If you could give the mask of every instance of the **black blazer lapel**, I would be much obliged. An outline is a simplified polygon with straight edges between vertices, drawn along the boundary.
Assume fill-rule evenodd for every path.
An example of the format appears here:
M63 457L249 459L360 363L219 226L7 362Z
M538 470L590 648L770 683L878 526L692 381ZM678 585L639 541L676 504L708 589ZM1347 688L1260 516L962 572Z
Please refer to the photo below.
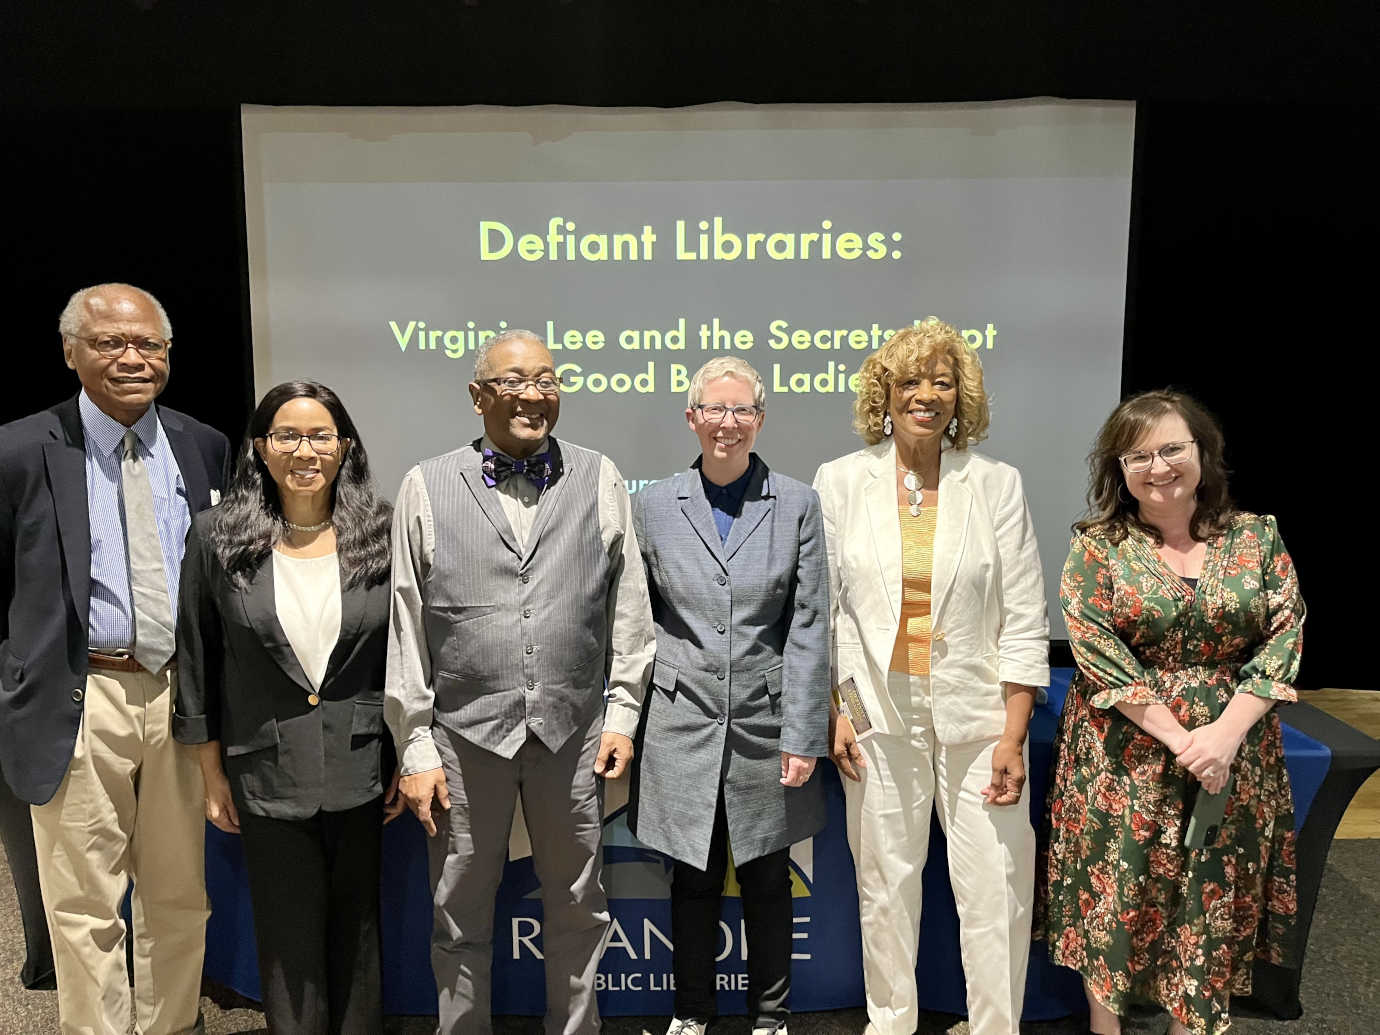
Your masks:
M754 456L756 470L750 479L744 496L740 513L732 525L724 547L724 555L730 560L747 539L774 508L774 497L770 490L769 471L764 462Z
M239 592L247 619L267 651L287 676L302 688L304 693L315 693L277 617L273 572L274 566L271 552L246 589ZM342 610L342 630L344 627L344 616Z
M727 564L722 543L703 486L699 469L693 468L677 476L680 480L677 492L682 512L721 568L727 573Z
M521 555L511 525L498 500L496 488L491 488L485 483L481 469L482 454L479 439L475 441L461 453L461 473L482 511L491 523L506 546L515 554Z
M210 486L201 452L194 437L185 427L177 414L160 409L158 414L181 474L191 516L210 507Z
M341 571L341 620L339 637L330 657L321 684L322 694L351 655L356 645L368 598L369 588L363 585L347 588L345 584L346 574L342 566Z
M61 430L55 429L55 440L44 444L44 461L52 491L60 538L60 547L84 643L89 622L91 543L86 480L84 436L76 397L54 408Z

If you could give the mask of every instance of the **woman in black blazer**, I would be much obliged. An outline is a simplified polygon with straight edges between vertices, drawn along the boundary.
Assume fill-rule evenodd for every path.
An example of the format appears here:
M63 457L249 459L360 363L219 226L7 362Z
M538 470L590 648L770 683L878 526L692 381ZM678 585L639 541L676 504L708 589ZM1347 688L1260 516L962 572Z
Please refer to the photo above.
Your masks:
M375 495L359 435L337 396L323 385L299 380L270 389L254 413L225 501L197 517L189 534L182 574L178 621L179 681L173 732L180 742L200 744L207 818L223 831L242 834L254 915L264 1009L270 1031L301 1033L375 1033L382 1030L378 888L384 780L393 767L382 716L389 591L389 505Z

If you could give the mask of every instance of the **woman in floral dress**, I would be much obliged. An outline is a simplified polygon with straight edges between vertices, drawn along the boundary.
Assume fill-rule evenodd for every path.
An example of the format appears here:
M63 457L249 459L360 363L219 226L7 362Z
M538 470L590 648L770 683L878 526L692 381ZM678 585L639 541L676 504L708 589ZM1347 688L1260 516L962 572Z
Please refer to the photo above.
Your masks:
M1120 1016L1134 1002L1156 1002L1171 1013L1173 1035L1222 1032L1229 1026L1229 996L1249 992L1254 960L1283 963L1291 950L1296 909L1293 809L1275 701L1294 701L1304 610L1295 573L1273 518L1233 510L1227 492L1221 432L1201 406L1177 393L1157 390L1128 399L1107 419L1093 452L1088 519L1076 524L1060 595L1078 670L1070 685L1055 745L1047 855L1040 868L1039 927L1055 961L1082 973L1093 1032L1120 1033ZM1195 851L1184 847L1184 834L1198 789L1217 791L1234 779L1216 845Z

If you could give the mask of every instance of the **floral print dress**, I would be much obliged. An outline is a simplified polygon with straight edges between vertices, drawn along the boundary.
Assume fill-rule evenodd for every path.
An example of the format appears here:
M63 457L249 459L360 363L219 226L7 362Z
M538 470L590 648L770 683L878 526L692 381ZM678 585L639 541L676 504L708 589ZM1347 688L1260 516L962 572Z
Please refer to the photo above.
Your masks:
M1249 993L1254 959L1286 964L1292 949L1296 902L1293 808L1278 716L1273 709L1250 729L1232 765L1234 783L1216 847L1193 851L1182 846L1197 783L1164 746L1121 714L1113 705L1164 703L1189 730L1213 721L1237 692L1294 702L1304 611L1296 576L1273 517L1237 513L1225 532L1209 540L1200 578L1193 589L1163 564L1151 539L1134 528L1119 545L1091 532L1075 535L1062 577L1060 596L1077 665L1056 734L1049 804L1051 837L1038 871L1037 932L1048 941L1054 962L1080 971L1098 1000L1122 1015L1132 1002L1157 1002L1194 1033L1225 1031L1230 995Z

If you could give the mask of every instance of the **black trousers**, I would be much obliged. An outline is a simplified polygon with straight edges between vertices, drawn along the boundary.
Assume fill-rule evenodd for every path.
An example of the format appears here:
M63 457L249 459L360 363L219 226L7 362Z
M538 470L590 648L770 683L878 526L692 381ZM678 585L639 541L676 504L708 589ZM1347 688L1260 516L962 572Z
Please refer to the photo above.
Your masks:
M30 989L54 989L56 984L53 954L39 883L30 806L16 797L0 772L0 834L15 886L25 938L25 961L20 973L21 984Z
M727 826L722 793L719 797L706 871L677 861L673 869L671 904L676 1017L707 1019L717 1016L715 972L722 895L728 860ZM788 1016L793 916L789 870L789 849L784 848L735 867L740 888L747 943L747 1014L755 1026L777 1025Z
M320 812L307 820L279 820L239 811L253 909L263 1005L269 1031L286 1035L376 1035L383 1030L382 1016L379 911L382 799L342 812Z

